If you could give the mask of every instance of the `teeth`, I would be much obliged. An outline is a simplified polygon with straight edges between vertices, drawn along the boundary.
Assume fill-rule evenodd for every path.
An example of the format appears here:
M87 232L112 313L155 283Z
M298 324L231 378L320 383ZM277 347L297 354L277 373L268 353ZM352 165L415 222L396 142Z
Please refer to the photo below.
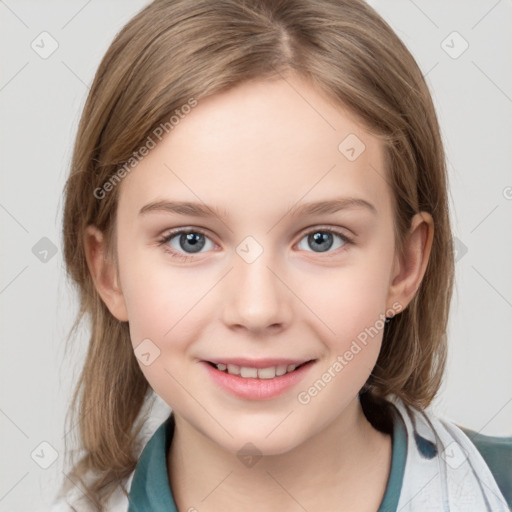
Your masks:
M258 378L263 379L271 379L275 377L276 375L276 368L274 367L268 367L270 368L266 368L258 369L257 374L258 374Z
M227 373L229 373L235 375L240 375L240 367L236 365L230 364L228 364L227 367Z
M287 373L287 366L285 365L280 365L276 367L276 372L274 373L278 376L285 375L283 374ZM291 364L290 366L292 366Z
M241 367L240 370L240 376L246 378L257 378L258 374L258 370L255 368Z
M297 365L280 365L276 367L271 367L258 369L249 367L242 367L231 364L226 365L221 363L216 365L217 369L221 371L227 371L227 373L240 376L243 378L250 378L271 379L277 376L281 376L286 373L290 373L296 369Z

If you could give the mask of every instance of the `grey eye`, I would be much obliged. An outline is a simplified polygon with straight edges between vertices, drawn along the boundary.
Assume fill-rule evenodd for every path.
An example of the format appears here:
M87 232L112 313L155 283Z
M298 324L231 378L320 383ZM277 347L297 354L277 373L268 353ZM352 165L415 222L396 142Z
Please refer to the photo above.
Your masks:
M207 236L202 233L194 231L185 231L180 231L168 234L166 242L174 251L190 254L194 254L199 252L206 246L208 241L213 248L213 245Z
M299 244L299 249L308 250L300 246L300 245L304 239L309 247L314 250L308 252L316 252L320 253L328 251L333 247L335 238L337 238L343 242L343 244L340 244L333 248L337 249L347 242L343 235L326 230L316 230L308 234L303 238Z

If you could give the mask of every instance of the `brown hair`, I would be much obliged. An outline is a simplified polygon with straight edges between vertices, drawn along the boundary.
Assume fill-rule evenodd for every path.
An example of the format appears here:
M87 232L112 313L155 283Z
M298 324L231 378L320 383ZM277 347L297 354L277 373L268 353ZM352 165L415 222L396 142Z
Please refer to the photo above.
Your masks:
M99 66L90 90L78 128L69 178L66 184L63 220L63 244L67 271L80 293L80 310L70 334L74 333L87 313L92 328L87 355L70 407L83 455L68 476L78 478L91 503L100 511L116 486L134 470L140 448L138 437L144 418L144 408L152 392L134 357L127 323L116 321L100 298L90 276L84 252L84 229L92 223L105 233L110 255L115 256L115 222L119 187L115 187L99 201L94 192L115 174L161 123L192 98L197 100L227 90L246 80L279 78L284 72L294 72L314 84L329 100L346 106L384 143L389 184L394 198L394 220L397 251L401 251L413 214L424 210L432 215L435 227L430 259L421 285L412 302L386 326L380 356L364 390L378 398L393 393L418 409L428 406L440 387L446 359L446 331L453 284L454 264L448 206L446 164L438 122L428 87L414 58L387 23L363 0L156 0L141 11L118 33ZM89 471L95 477L86 483L83 478Z

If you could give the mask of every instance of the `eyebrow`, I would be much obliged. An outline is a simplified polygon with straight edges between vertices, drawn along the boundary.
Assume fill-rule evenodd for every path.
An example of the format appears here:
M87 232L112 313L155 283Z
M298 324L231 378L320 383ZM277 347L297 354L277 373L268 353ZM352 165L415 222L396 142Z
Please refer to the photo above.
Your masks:
M323 201L306 203L291 207L287 214L293 217L334 213L347 209L364 209L376 215L378 212L374 205L362 198L346 197ZM200 217L207 217L211 216L223 221L227 219L228 215L226 210L208 206L203 203L198 203L183 201L171 201L163 200L149 203L143 206L139 211L139 215L143 215L152 212L163 212Z

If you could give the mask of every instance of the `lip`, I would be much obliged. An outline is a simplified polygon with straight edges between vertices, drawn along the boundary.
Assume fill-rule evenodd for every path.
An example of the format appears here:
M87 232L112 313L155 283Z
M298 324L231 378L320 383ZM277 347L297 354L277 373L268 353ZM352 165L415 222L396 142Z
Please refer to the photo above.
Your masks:
M308 373L316 361L311 360L300 368L281 376L277 376L271 379L245 378L235 375L228 374L219 370L206 361L199 362L205 368L211 379L223 390L241 399L255 401L272 399L288 391L299 383ZM266 366L260 366L261 369Z
M285 365L287 366L293 364L298 366L313 359L313 358L296 359L274 358L251 359L247 358L233 358L227 357L225 358L217 358L205 360L203 362L210 362L216 364L230 364L234 365L260 369L263 368L273 367L281 365Z

